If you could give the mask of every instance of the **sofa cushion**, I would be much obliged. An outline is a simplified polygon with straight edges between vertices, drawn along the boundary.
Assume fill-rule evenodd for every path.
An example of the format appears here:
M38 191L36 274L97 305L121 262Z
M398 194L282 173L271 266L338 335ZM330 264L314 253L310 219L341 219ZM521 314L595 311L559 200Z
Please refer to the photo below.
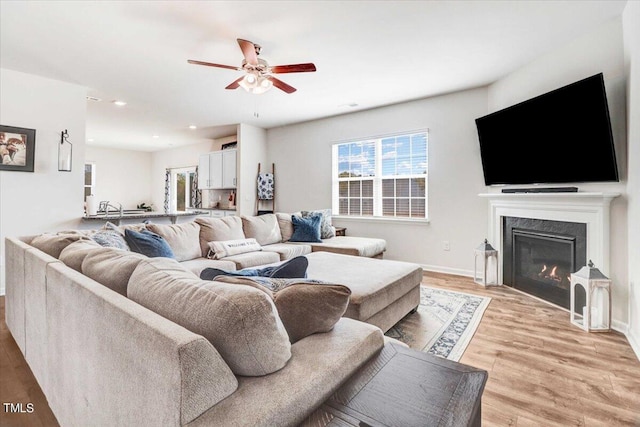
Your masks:
M363 257L374 257L383 253L386 248L386 241L383 239L349 236L339 236L329 239L325 239L318 243L312 243L312 252L323 251L347 255L351 255Z
M332 225L332 209L321 209L323 210L303 211L300 213L303 218L307 218L316 214L320 214L322 216L321 229L321 239L325 239L335 237L335 229Z
M284 213L276 213L276 216L282 237L282 242L289 241L292 235L293 235L294 229L291 217L292 217L292 214Z
M276 215L274 214L265 214L263 215L247 217L242 215L243 230L246 238L255 238L259 244L264 246L270 244L282 242L282 236Z
M192 221L181 224L168 225L154 224L148 224L147 229L161 236L170 246L177 261L185 261L201 257L201 252L199 240L200 230L200 226L196 223Z
M274 300L279 316L287 331L291 344L312 334L330 331L347 309L351 292L349 288L342 285L303 279L278 279L262 277L219 276L214 279L219 282L230 283L252 286L266 293Z
M308 272L308 277L318 280L342 284L350 288L352 292L349 306L344 316L358 320L367 321L372 316L389 306L412 290L418 287L422 279L422 269L419 265L411 263L391 260L380 260L363 257L347 256L325 252L314 252L306 257L309 261Z
M261 247L263 251L272 252L278 253L281 261L283 261L299 256L310 254L312 250L310 245L302 244L276 243Z
M284 369L266 377L238 377L239 386L235 392L214 406L192 422L188 427L225 426L298 426L316 408L329 398L351 376L368 360L381 349L384 343L382 332L377 327L350 319L342 318L330 332L312 335L295 343L291 348L292 358Z
M208 243L212 241L223 241L244 239L245 237L242 227L242 221L240 217L236 216L227 216L229 217L217 218L196 217L195 221L200 227L200 241L201 253L203 257L206 257L209 249Z
M279 254L273 252L256 251L252 252L229 256L221 260L234 262L236 269L240 270L246 268L260 266L279 262L280 260Z
M97 249L103 247L93 240L79 240L69 245L60 252L59 260L69 267L81 273L82 262L88 254Z
M130 247L131 251L139 253L149 257L158 257L175 258L174 254L171 248L165 240L160 236L147 230L143 230L139 232L129 229L125 229L125 239Z
M291 348L289 339L272 300L266 293L254 288L218 282L202 281L192 273L187 271L175 260L157 258L143 260L138 266L129 280L128 297L141 305L190 330L207 338L214 346L235 374L246 376L260 376L270 374L283 368L291 356Z
M317 242L321 242L320 235L321 237L321 227L322 215L318 214L314 214L306 218L299 217L295 215L292 215L292 221L294 229L293 235L291 236L290 241L295 242L309 242L313 243Z
M81 272L92 279L121 294L126 296L127 292L127 285L131 275L140 262L147 257L138 253L128 251L124 251L113 248L104 247L95 249L87 254L81 264Z
M216 259L218 260L233 255L248 253L262 250L260 245L253 237L248 239L244 239L225 241L213 241L208 243L210 251L207 255L208 258Z
M47 233L36 236L31 240L30 245L44 252L53 257L58 258L62 250L72 243L81 240L91 240L88 236L82 233L65 232L63 233Z

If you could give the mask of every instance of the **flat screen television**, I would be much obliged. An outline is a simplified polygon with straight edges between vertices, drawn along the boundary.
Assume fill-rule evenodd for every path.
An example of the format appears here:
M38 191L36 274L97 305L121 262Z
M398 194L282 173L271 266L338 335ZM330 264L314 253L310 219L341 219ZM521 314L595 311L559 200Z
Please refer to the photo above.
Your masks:
M531 184L546 184L619 181L613 138L603 77L601 73L480 118L476 119L484 176L486 185Z

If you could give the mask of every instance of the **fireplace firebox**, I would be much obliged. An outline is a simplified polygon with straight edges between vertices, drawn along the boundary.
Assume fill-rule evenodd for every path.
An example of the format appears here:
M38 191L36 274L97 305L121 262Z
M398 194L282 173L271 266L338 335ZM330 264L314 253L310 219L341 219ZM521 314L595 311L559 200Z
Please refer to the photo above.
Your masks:
M515 217L503 217L503 229L504 235L503 283L527 293L567 309L570 307L570 275L586 264L586 224Z

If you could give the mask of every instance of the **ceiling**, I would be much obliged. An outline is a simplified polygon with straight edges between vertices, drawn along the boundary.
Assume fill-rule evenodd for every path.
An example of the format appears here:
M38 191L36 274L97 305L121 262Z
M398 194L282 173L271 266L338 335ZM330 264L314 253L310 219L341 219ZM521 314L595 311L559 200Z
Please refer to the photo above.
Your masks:
M490 84L541 55L607 21L621 15L626 1L252 1L4 1L0 2L0 67L86 86L89 95L102 101L87 101L87 144L145 151L153 151L235 134L235 124L246 123L266 129ZM262 45L261 57L273 65L315 62L317 73L283 74L278 77L299 90L289 95L275 88L260 96L243 91L223 89L242 74L238 71L187 64L188 59L240 66L243 58L235 38L243 38ZM117 108L112 100L125 100L128 105Z

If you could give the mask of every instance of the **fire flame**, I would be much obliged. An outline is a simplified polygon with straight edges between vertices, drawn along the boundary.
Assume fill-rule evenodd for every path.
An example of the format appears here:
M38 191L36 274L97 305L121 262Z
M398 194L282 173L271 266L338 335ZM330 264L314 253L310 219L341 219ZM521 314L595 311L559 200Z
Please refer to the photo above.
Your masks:
M550 270L546 264L543 264L543 266L542 270L538 273L538 277L549 280L552 280L557 282L561 282L563 280L562 279L557 273L558 266L556 265L552 266Z

